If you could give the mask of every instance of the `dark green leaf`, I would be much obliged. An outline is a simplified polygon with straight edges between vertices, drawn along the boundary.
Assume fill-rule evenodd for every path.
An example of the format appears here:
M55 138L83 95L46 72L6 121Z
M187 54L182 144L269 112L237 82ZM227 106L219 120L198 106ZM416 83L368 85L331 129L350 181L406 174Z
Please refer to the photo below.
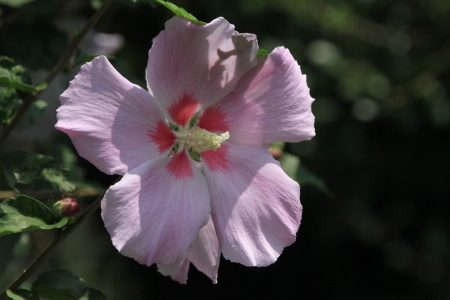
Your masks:
M63 191L72 191L76 188L73 184L69 182L63 172L62 167L52 156L34 153L24 152L18 151L20 152L15 152L9 153L1 157L0 160L3 164L6 179L11 188L15 189L17 192L17 184L29 184L33 182L42 181L48 182L53 188L57 188Z
M69 270L53 270L42 274L32 283L32 290L36 292L42 298L58 300L66 300L91 299L82 297L87 293L89 293L87 284L80 278L74 275Z
M309 185L315 187L329 197L331 198L335 197L333 195L326 185L323 181L323 180L318 177L312 173L302 165L300 164L297 169L296 172L296 178L298 182L301 186Z
M9 199L5 200L0 204L3 210L6 214L10 214L12 209L14 210L22 215L27 216L38 218L47 224L52 224L54 219L52 212L47 206L38 200L28 196L24 195L19 195L14 199Z
M33 125L35 121L35 118L42 116L46 107L47 107L47 103L46 102L42 100L37 100L39 101L35 101L27 111L20 121L20 124L25 125Z
M31 2L36 1L34 0L0 0L0 4L9 6L15 8L19 7Z
M257 57L262 56L268 56L269 54L267 50L263 49L258 49L257 56Z
M13 300L39 300L39 298L36 293L30 290L24 289L18 289L14 292L10 291L12 290L7 290L7 296L11 298Z
M56 223L53 223L54 219L51 210L41 202L33 198L24 195L20 195L15 199L8 199L3 201L0 206L6 215L0 218L0 236L19 232L40 229L49 229L60 228L66 225L68 221L67 217L62 219Z
M23 102L18 96L15 89L2 86L0 86L0 119L3 124L5 124L9 123L10 119L15 112L21 105Z
M23 92L33 92L42 90L46 88L47 84L45 83L41 83L35 86L23 83L22 78L17 74L21 74L23 71L23 69L14 67L10 69L5 69L7 68L0 67L0 84L9 87L17 89Z
M80 300L107 300L107 297L100 291L96 289L90 288L89 287L87 291Z
M183 8L179 7L174 4L173 3L161 0L157 0L158 2L170 10L175 14L180 16L192 22L203 25L208 23L200 21L196 18L196 17L189 13L185 10Z

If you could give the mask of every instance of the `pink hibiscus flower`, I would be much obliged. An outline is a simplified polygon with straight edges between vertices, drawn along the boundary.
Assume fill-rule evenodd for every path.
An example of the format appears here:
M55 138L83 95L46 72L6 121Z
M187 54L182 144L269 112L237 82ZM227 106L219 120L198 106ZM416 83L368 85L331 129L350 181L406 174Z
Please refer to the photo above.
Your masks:
M195 24L177 16L167 22L164 30L154 39L146 71L148 91L127 81L112 66L103 55L84 65L61 97L61 106L57 111L58 122L55 127L70 136L79 154L105 173L124 175L121 181L110 187L102 201L102 217L114 245L121 253L149 266L157 262L159 272L185 284L190 263L208 276L215 282L221 253L226 259L248 266L265 266L274 263L285 247L293 243L300 224L302 209L299 198L300 186L288 177L267 149L271 142L299 142L314 137L314 117L311 111L312 98L300 68L287 49L279 47L266 57L257 57L258 44L254 35L240 34L223 18L216 19L206 25Z

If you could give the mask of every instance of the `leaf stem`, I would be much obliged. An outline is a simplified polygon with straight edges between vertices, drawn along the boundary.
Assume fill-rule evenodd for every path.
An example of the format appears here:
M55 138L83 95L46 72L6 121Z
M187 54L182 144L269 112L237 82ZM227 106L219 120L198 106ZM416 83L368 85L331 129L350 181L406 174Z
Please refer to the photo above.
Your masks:
M94 14L79 34L74 36L70 44L63 57L59 60L58 64L54 67L44 80L45 83L50 84L53 80L68 64L70 59L80 43L87 33L95 24L100 18L113 0L104 0L102 5ZM9 123L5 125L0 133L0 148L2 147L6 139L32 104L35 102L41 91L37 92L32 92L25 98L24 102L21 106L12 117Z
M73 232L94 212L100 207L101 201L103 198L104 194L101 194L88 206L78 218L75 222L65 228L56 234L54 239L50 242L42 253L30 263L30 264L0 295L0 300L8 300L7 293L6 295L7 290L16 290L22 283L28 279L53 251ZM119 176L112 184L112 185L118 182L123 176Z

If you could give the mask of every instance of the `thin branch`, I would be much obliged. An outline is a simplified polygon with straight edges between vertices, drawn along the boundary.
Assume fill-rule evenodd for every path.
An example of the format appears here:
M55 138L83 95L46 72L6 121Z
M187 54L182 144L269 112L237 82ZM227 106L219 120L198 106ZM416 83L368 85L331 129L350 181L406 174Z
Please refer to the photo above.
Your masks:
M47 76L44 80L45 83L50 84L53 80L68 64L75 51L80 43L87 33L95 24L100 18L103 14L112 1L113 0L105 0L102 5L95 13L85 26L81 32L73 38L66 52L57 64ZM18 110L12 117L9 123L4 127L0 133L0 148L2 147L6 139L18 123L25 113L37 98L41 92L33 92L28 95L24 101L22 105Z
M57 197L61 196L62 197L70 197L74 198L91 197L97 196L102 193L102 189L90 188L80 188L82 189L77 189L74 193L62 192L58 190L51 189L47 190L33 191L22 191L18 193L14 191L0 191L0 202L7 199L11 198L15 198L19 194L23 194L39 200L46 200L53 196Z
M7 293L6 295L7 290L15 290L34 273L51 253L73 232L94 212L100 207L101 201L103 198L103 194L98 196L95 201L88 206L78 218L76 221L61 231L61 234L55 236L55 237L49 244L43 252L35 259L31 263L8 287L4 290L0 296L0 300L8 300ZM112 184L112 185L118 182L123 176L119 176Z

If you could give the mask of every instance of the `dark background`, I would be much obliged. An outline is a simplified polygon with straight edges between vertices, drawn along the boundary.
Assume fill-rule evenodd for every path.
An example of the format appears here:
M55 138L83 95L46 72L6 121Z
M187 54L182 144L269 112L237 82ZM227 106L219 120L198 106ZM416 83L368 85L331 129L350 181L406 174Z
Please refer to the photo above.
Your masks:
M109 299L198 298L238 299L246 297L268 299L296 298L303 299L450 299L450 203L450 102L449 98L450 68L450 2L446 0L341 0L173 0L175 4L183 7L201 20L208 22L222 15L241 32L256 33L261 47L270 51L276 46L283 45L291 50L307 77L312 96L316 99L313 106L317 136L308 142L286 146L284 164L301 183L304 214L296 243L286 248L276 264L263 268L245 267L222 259L219 271L219 285L214 285L192 266L187 285L181 285L159 274L154 266L149 268L119 254L112 245L98 212L62 245L42 269L67 268L107 295ZM11 57L32 71L32 77L40 80L64 52L71 33L93 14L100 1L36 0L19 7L12 7L1 0L0 53ZM85 45L88 54L114 54L113 64L130 81L145 87L144 72L152 40L172 15L166 8L116 0L95 27L99 32L122 35L122 44L101 50ZM20 130L10 139L9 147L51 153L62 141L70 146L68 139L52 128L59 95L78 71L73 69L60 76L42 98L50 103L46 116L36 129L46 138L24 139L30 131ZM0 289L6 286L52 237L48 233L36 232L1 238ZM113 179L102 174L82 159L78 159L88 180L106 187ZM93 199L79 199L84 207ZM305 176L306 169L318 177Z

